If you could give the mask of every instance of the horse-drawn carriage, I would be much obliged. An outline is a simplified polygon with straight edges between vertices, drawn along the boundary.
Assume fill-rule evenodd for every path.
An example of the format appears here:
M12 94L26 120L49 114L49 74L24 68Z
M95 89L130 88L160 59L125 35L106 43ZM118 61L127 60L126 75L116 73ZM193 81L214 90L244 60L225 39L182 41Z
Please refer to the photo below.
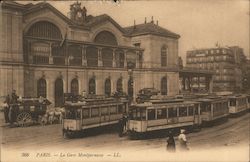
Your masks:
M51 104L52 103L45 98L39 97L41 98L22 98L18 99L16 103L11 103L9 106L9 120L12 125L15 121L18 125L19 126L27 126L36 123L40 123L40 120L42 116L46 114L47 106Z

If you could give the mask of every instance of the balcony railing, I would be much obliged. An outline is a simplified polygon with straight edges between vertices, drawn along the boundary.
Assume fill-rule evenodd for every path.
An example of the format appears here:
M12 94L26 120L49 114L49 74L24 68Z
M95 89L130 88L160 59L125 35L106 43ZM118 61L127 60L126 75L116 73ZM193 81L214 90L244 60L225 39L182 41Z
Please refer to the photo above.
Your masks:
M43 56L33 56L33 63L36 64L49 64L49 57Z

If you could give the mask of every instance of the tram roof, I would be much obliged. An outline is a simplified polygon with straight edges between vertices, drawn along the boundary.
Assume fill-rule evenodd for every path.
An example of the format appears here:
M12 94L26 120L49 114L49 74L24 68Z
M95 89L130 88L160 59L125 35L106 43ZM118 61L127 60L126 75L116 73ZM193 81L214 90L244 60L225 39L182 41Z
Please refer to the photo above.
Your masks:
M210 102L223 100L227 100L227 98L223 96L206 96L208 97L200 98L196 101L203 102Z
M64 105L67 106L77 107L81 106L85 107L96 106L103 106L108 105L106 106L111 105L121 104L125 103L123 101L115 100L109 100L109 102L91 102L89 103L85 101L71 102L66 101Z
M177 102L165 103L159 104L145 103L133 105L130 107L143 108L152 109L161 107L162 108L172 107L181 106L188 106L199 103L200 102L192 101L184 101L182 102Z
M246 94L237 94L233 95L227 96L227 98L242 98L250 96L250 95Z

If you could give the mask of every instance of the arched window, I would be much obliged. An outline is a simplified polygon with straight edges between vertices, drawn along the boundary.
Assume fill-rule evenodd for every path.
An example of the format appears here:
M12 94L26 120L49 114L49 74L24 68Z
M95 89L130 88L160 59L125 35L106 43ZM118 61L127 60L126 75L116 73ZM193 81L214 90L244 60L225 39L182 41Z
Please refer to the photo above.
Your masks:
M76 78L72 80L71 83L71 93L75 95L78 95L79 93L79 88L78 81Z
M117 81L117 92L123 92L123 89L122 78L119 78Z
M46 96L47 92L46 80L42 78L38 80L37 83L37 95L38 97L42 96L42 97L46 98L47 94Z
M96 85L95 78L93 78L89 80L89 94L96 94Z
M105 80L105 95L110 96L111 94L111 82L109 78Z
M50 43L47 41L59 44L63 40L62 35L60 30L57 26L50 22L46 21L40 21L35 23L28 29L29 30L25 34L25 45L24 50L25 48L25 54L24 54L27 61L27 55L33 55L33 64L49 64L49 56L51 52L54 57L55 54L62 53L62 50L57 46L52 45L54 46L53 47L51 51ZM31 40L32 39L31 43L27 43L27 40ZM55 62L59 60L54 61Z
M167 78L165 77L164 76L161 80L161 94L163 95L167 95Z
M124 59L125 59L124 55L124 51L123 50L119 50L119 49L115 51L115 55L116 67L122 68L123 66L124 68Z
M62 37L60 29L57 26L50 22L46 21L40 21L35 23L31 26L26 34L26 36L28 36L37 38L50 39L62 40Z
M94 47L91 46L86 48L86 52L87 66L96 67L98 66L98 49Z
M166 67L167 65L167 60L168 48L165 46L164 45L161 49L161 65L162 67Z
M113 45L117 46L115 45L118 45L117 40L115 36L115 35L110 32L106 31L101 31L103 32L98 33L96 37L95 38L94 42L101 44Z
M103 66L106 67L112 67L113 59L113 50L108 48L104 48L103 50L102 48L102 56Z

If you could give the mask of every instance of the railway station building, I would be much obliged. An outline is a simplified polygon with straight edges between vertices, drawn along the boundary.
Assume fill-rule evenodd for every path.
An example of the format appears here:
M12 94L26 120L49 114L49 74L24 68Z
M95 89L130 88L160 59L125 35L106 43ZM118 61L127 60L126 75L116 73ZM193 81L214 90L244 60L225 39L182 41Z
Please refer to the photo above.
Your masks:
M69 93L80 94L86 92L87 94L108 95L117 91L122 91L135 98L139 90L145 88L155 88L161 91L162 94L171 96L179 93L178 41L179 35L159 26L153 19L149 22L145 22L141 24L135 24L128 27L122 27L116 21L106 14L95 16L89 15L86 8L77 2L71 5L68 17L63 14L50 4L45 2L34 4L21 4L14 2L1 2L1 21L0 76L0 96L8 94L15 89L19 96L32 97L42 96L48 98L56 106L62 105L63 101L63 93Z

